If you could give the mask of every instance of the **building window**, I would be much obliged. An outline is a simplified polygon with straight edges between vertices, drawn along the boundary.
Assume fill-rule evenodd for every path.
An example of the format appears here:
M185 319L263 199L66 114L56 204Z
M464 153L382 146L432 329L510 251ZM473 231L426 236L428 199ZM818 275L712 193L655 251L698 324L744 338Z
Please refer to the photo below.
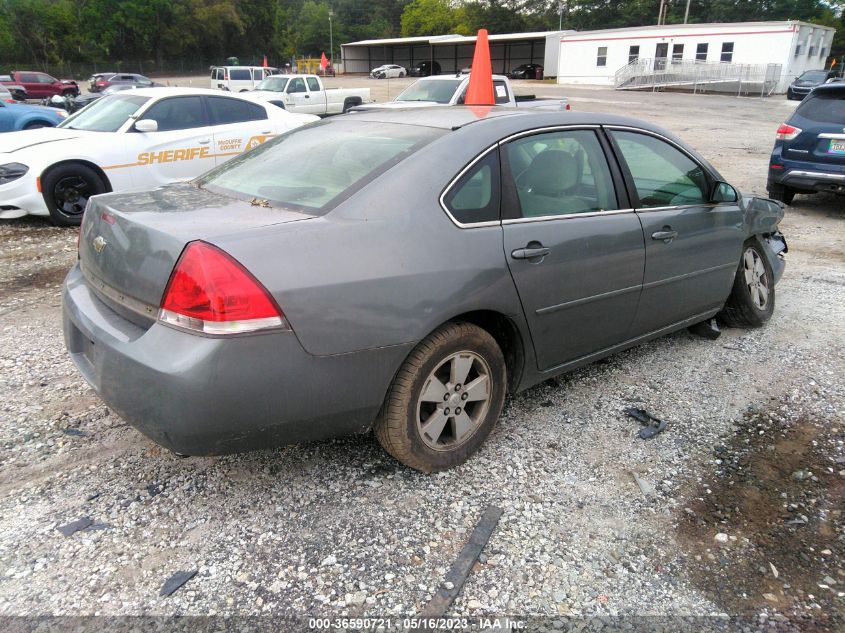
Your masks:
M633 63L639 59L640 47L638 46L630 46L629 49L628 64Z
M597 67L605 67L607 64L607 46L603 47L598 47L597 54Z
M826 59L827 55L827 48L826 46L822 46L820 52L820 56L822 59Z
M817 51L817 46L813 45L809 46L808 55L809 56L811 57L816 55Z
M683 58L684 44L674 44L672 52L672 59L673 63L680 62Z
M803 44L799 43L796 47L794 55L795 58L797 58L801 55L803 48Z
M696 61L707 61L708 49L709 45L706 43L698 43L696 51Z
M732 62L732 60L734 49L734 42L726 42L722 44L721 51L721 55L720 62Z

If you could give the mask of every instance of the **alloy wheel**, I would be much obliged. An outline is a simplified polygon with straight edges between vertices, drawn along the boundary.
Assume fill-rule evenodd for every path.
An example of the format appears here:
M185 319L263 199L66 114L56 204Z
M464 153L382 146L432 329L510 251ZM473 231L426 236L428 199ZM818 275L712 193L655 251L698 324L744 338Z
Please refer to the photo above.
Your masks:
M743 270L747 287L752 301L756 308L762 311L765 310L769 299L769 281L764 264L759 253L753 248L748 248L745 252L743 258Z
M68 216L77 216L83 214L89 198L92 194L93 186L83 178L75 175L71 175L60 179L55 185L53 189L53 196L56 207L63 213Z

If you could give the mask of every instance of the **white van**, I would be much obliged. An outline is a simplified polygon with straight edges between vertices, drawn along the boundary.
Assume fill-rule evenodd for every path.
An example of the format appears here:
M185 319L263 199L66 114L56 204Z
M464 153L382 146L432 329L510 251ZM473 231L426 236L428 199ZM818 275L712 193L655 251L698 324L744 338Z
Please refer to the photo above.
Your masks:
M236 66L211 66L210 87L214 89L220 89L235 92L240 92L251 90L267 77L279 73L279 69L270 67Z

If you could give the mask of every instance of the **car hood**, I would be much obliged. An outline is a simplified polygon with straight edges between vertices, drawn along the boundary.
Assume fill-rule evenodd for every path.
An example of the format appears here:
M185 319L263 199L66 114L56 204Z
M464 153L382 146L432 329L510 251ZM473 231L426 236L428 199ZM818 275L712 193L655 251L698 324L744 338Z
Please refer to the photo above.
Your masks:
M798 87L807 87L821 85L822 82L815 81L801 80L795 80L792 85Z
M254 90L247 93L249 96L257 98L266 100L271 99L278 99L284 97L284 92L280 91L262 90Z
M61 128L38 128L40 129L27 130L7 133L0 135L0 153L14 153L34 146L63 141L67 141L76 139L84 135L89 135L93 133L77 130L73 130Z

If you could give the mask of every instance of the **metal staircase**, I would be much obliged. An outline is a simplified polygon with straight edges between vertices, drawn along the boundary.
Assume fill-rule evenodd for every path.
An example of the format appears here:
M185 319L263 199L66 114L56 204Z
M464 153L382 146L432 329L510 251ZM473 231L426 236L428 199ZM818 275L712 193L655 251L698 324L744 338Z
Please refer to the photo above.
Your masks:
M694 92L716 92L768 96L777 88L783 67L779 64L737 64L722 62L709 62L690 60L673 60L666 58L649 59L640 58L619 69L615 74L614 85L617 90L637 90L650 89L654 91L666 88L690 89Z

